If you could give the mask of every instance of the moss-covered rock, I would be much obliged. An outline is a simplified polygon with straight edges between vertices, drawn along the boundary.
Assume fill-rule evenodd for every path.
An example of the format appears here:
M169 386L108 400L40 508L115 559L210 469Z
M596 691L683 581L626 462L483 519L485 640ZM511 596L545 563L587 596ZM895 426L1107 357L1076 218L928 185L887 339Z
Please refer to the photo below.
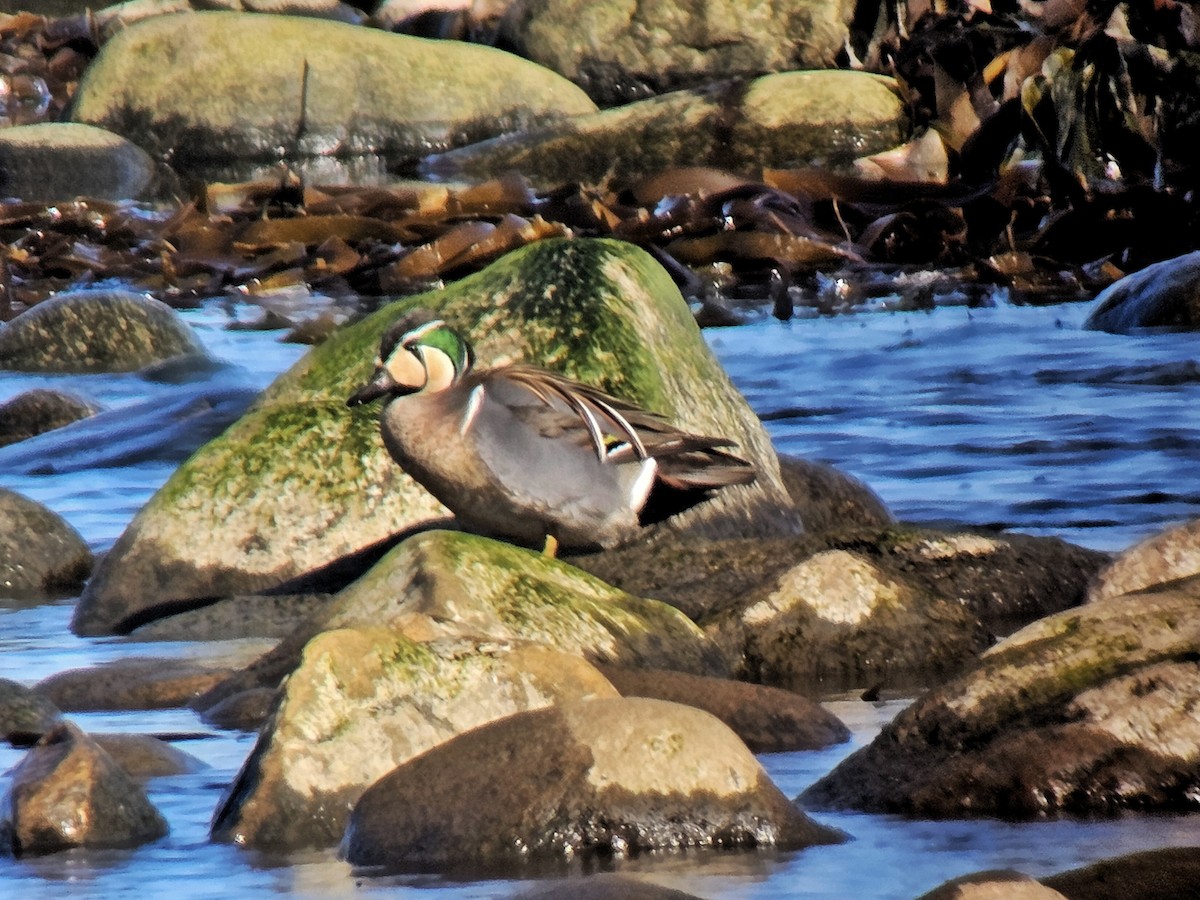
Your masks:
M283 849L337 844L354 802L371 783L405 761L458 734L501 717L572 698L616 696L616 690L585 660L534 644L447 638L419 644L387 628L369 628L323 631L306 646L301 664L288 679L277 709L215 816L214 837L250 846Z
M595 108L582 91L552 72L511 54L483 46L394 35L378 30L297 17L202 11L158 17L121 30L103 48L82 79L72 107L74 121L102 126L179 165L208 159L277 158L282 147L299 156L378 153L406 160L551 118L592 112Z
M512 6L502 23L502 34L518 51L580 84L601 104L611 105L682 87L690 87L720 79L754 77L769 72L831 66L844 44L855 5L847 0L802 0L747 4L732 0L680 0L636 4L621 0L522 0Z
M479 273L438 291L395 304L334 335L275 382L246 416L183 464L141 511L99 567L77 609L72 627L88 634L125 630L187 601L260 591L412 529L444 521L448 513L392 461L383 448L374 409L346 409L345 399L369 377L382 332L402 313L418 305L430 307L473 341L483 366L506 357L544 365L656 410L690 431L727 435L756 467L756 483L722 490L717 497L657 528L718 536L790 533L800 529L767 433L711 354L679 293L666 272L641 249L613 240L544 241L516 251Z
M423 163L427 171L440 177L490 178L514 169L544 188L570 182L603 183L612 178L621 184L677 166L714 166L756 177L764 167L847 166L857 157L886 150L902 142L907 128L903 105L888 79L857 72L815 71L771 75L744 85L721 85L697 91L681 91L521 132L512 133L432 156Z
M858 751L801 796L806 803L929 816L991 815L1022 818L1061 813L1111 813L1123 808L1195 810L1200 796L1200 719L1196 715L1200 692L1200 578L1168 590L1133 594L1088 604L1035 622L988 651L972 671L919 699L888 725L871 745Z
M0 328L0 369L40 372L82 373L131 372L170 358L207 352L191 328L166 304L143 295L125 291L98 290L63 293L36 305Z
M705 848L793 848L839 842L844 836L813 821L782 795L744 745L716 718L692 707L646 699L617 698L575 701L513 716L463 734L398 768L366 790L354 809L341 849L350 863L404 869L522 866L530 861Z

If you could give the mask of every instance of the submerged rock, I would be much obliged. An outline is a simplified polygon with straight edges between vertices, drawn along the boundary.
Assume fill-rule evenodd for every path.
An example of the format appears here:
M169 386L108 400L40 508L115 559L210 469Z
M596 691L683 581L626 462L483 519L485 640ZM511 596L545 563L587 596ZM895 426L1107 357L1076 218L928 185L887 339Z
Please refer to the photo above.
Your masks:
M126 773L138 780L190 773L202 770L206 766L199 759L151 735L141 734L96 734L91 737Z
M546 189L569 182L593 184L613 179L624 183L680 166L712 166L755 175L765 168L849 164L860 155L886 150L902 142L907 127L903 104L888 79L857 72L793 72L765 77L744 85L723 85L701 90L677 92L612 109L498 137L429 157L422 165L428 173L441 177L487 178L515 170Z
M72 724L61 724L30 749L13 771L0 823L1 843L17 856L50 853L74 847L132 847L156 840L168 833L167 823L149 801L142 789L98 744Z
M67 201L82 197L112 200L139 199L147 193L155 177L155 165L150 156L135 144L121 136L94 126L76 123L43 123L0 129L0 195L45 203Z
M577 701L516 715L463 734L404 764L371 786L356 803L341 849L348 862L397 870L519 866L535 860L634 854L645 851L702 848L793 848L839 842L843 836L812 821L782 795L739 739L713 716L691 707L654 700L621 698Z
M205 160L279 158L281 151L296 156L380 153L400 161L550 119L595 111L584 92L549 70L494 48L388 34L379 30L297 17L202 11L154 18L118 31L88 68L74 98L73 120L109 128L178 166ZM161 63L147 67L147 58Z
M92 570L94 560L92 552L77 531L58 515L40 504L12 491L0 487L0 598L23 600L69 596L79 591Z
M1200 327L1200 251L1150 265L1113 283L1098 295L1094 307L1083 328L1125 334L1148 328L1194 330Z
M987 652L972 671L919 699L886 727L871 745L856 752L801 796L807 804L936 817L987 815L1018 819L1058 814L1109 814L1122 810L1195 810L1200 804L1200 719L1193 712L1200 704L1200 578L1175 589L1140 593L1092 603L1034 622Z
M230 675L232 670L198 663L183 659L152 659L131 657L98 666L67 670L47 677L36 685L35 690L66 711L164 709L186 707L194 700Z
M515 47L518 52L558 72L582 86L598 103L612 105L682 87L690 87L725 78L753 77L769 72L832 66L846 40L855 5L847 0L802 0L746 6L734 0L683 0L635 5L621 0L516 0L501 23L501 37Z
M176 356L205 353L204 348L191 328L168 305L144 295L118 290L97 290L63 293L37 304L0 328L0 369L37 372L81 373L130 372Z
M184 463L144 507L102 562L79 603L71 626L82 635L127 630L184 601L256 593L413 530L445 522L446 511L396 465L383 448L375 408L346 409L345 399L369 377L382 332L413 306L428 306L473 340L483 366L504 358L546 365L659 412L690 431L727 435L756 467L756 483L722 490L714 499L647 531L717 536L793 533L801 527L783 484L769 436L708 349L679 292L665 271L640 249L616 240L542 241L509 254L486 269L435 292L389 306L356 325L342 329L277 380L242 419Z
M445 639L419 644L383 627L325 631L307 645L300 665L287 680L280 704L214 817L213 837L246 846L277 849L332 846L340 840L352 805L372 783L402 763L456 735L499 718L573 698L616 696L616 692L598 671L579 658L533 644Z
M96 414L99 410L98 406L71 393L46 389L32 389L21 393L0 405L0 448L40 435Z

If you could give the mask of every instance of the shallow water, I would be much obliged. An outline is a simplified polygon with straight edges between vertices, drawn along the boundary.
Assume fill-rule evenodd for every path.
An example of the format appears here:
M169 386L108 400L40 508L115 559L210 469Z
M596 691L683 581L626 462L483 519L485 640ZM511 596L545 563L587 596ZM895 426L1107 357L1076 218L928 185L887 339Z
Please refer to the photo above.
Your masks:
M762 323L706 333L712 346L767 424L780 450L829 462L865 480L906 521L962 521L1062 537L1097 548L1118 549L1171 523L1200 515L1200 492L1186 477L1200 453L1193 410L1200 399L1200 365L1194 360L1194 336L1168 334L1122 337L1080 331L1086 305L1044 308L942 309L932 312ZM987 820L929 822L870 815L818 813L815 817L852 835L849 843L789 854L698 854L624 861L618 871L707 897L776 898L789 896L911 898L951 877L982 869L1012 867L1039 876L1133 850L1194 843L1200 816L1131 816L1110 820L1013 824ZM220 795L251 748L253 738L212 731L188 711L72 715L85 729L195 735L178 745L209 765L197 774L154 780L148 791L172 826L167 839L134 851L70 852L32 860L0 861L0 897L164 895L193 898L269 893L316 897L389 893L433 897L504 897L529 883L506 881L456 882L427 877L362 879L327 853L275 859L207 842L208 823ZM0 602L0 676L31 683L54 672L132 655L188 655L196 646L76 638L68 632L71 601L32 606ZM27 494L65 516L98 551L107 548L173 467L158 463L45 476L0 474L0 484ZM277 334L224 331L225 314L215 307L186 314L212 352L237 366L220 377L259 389L304 352L276 342ZM841 699L827 704L855 731L851 743L820 752L765 755L761 761L786 794L792 797L872 736L904 705ZM0 402L29 387L63 385L114 407L152 397L168 398L177 388L122 375L86 379L0 374ZM21 752L0 745L0 770L18 762Z

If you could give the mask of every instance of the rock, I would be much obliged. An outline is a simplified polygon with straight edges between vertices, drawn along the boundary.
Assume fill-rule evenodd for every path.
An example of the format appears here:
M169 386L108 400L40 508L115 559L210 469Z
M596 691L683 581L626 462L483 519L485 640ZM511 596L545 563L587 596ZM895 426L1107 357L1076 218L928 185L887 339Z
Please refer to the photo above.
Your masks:
M217 728L246 731L258 731L268 718L279 694L277 689L265 688L251 688L231 695L211 705L203 704L204 697L198 699L202 706L201 720Z
M64 722L40 740L13 770L4 805L0 839L18 856L50 853L74 847L131 847L157 840L168 832L167 824L138 785L91 739L75 726Z
M426 158L422 170L437 177L484 179L516 170L540 187L551 188L568 182L603 183L610 179L625 183L678 166L713 166L757 177L764 167L779 168L818 164L848 167L855 157L888 149L903 141L906 127L904 106L887 79L858 72L792 72L759 79L747 85L721 85L698 91L682 91L522 132L511 133Z
M184 461L199 447L221 433L249 407L258 393L248 388L207 383L192 389L182 389L168 398L160 397L102 412L73 424L0 449L0 471L29 475L55 474L97 468L123 467L153 461L178 463Z
M975 873L954 879L921 896L918 900L1066 900L1062 894L1019 872L1004 870Z
M112 200L137 199L146 195L155 177L155 165L149 155L135 144L114 133L88 125L73 123L39 123L0 130L0 195L45 203L75 199L81 197Z
M570 897L574 900L702 900L695 895L624 875L603 872L590 874L582 878L555 879L544 883L540 882L513 895L511 900L557 900L564 897Z
M199 12L153 18L117 32L87 69L74 100L73 120L111 129L179 167L207 160L277 159L283 147L293 156L384 154L397 162L558 117L593 112L595 107L582 91L548 70L493 48L388 34L378 30L294 17L223 12ZM170 60L170 64L146 67L145 59Z
M1150 265L1111 284L1097 296L1094 307L1084 324L1084 328L1122 334L1132 333L1140 329L1153 328L1180 330L1194 330L1200 327L1200 251Z
M749 9L734 0L690 0L632 5L622 0L516 0L501 23L501 37L519 53L573 80L602 105L613 105L683 87L693 87L719 79L753 77L769 72L831 67L846 41L854 6L852 2L816 0L761 4Z
M12 680L0 678L0 738L18 746L25 746L33 743L50 730L61 720L61 712L50 701L28 688Z
M51 675L37 684L35 690L65 711L166 709L186 707L196 698L228 677L234 670L209 666L183 659L134 658L130 657L98 666L68 670Z
M652 530L653 536L683 530L693 535L746 536L792 533L800 527L782 482L768 434L710 353L674 283L643 250L615 240L541 241L504 256L500 261L439 291L390 306L331 337L275 382L247 415L183 464L139 513L102 562L77 607L72 626L81 635L127 630L182 601L255 593L417 529L445 522L446 510L398 468L381 445L376 409L346 409L345 398L368 379L381 334L399 315L417 305L429 306L473 339L482 365L504 357L548 365L667 415L685 429L728 435L757 467L757 482L724 490L716 498Z
M702 631L679 612L664 604L628 595L567 564L500 542L456 532L431 531L409 538L383 558L368 573L338 594L325 614L297 628L293 635L201 701L210 705L244 689L275 686L296 667L304 644L325 629L385 627L415 640L468 636L503 641L535 641L567 654L582 655L592 662L628 667L668 667L697 674L724 675L729 665Z
M213 838L261 848L290 849L337 844L353 804L370 784L400 764L458 734L499 718L572 698L617 695L609 683L582 659L533 644L446 639L419 644L383 627L326 631L306 646L301 664L286 682L282 701L215 815Z
M205 352L191 328L166 304L143 295L117 290L89 290L61 294L35 305L0 328L0 369L23 371L71 373L130 372L178 355Z
M812 821L781 794L738 738L714 717L692 707L644 699L617 698L576 701L513 716L467 732L402 765L367 789L354 807L341 849L352 865L385 865L392 869L514 867L541 858L558 859L697 848L794 848L840 841L843 836Z
M1196 887L1200 882L1200 848L1193 846L1142 851L1104 860L1085 867L1064 872L1042 879L1042 883L1073 900L1102 900L1106 898L1127 897L1143 900L1188 900L1195 897Z
M1134 594L1088 604L1035 622L988 651L970 672L919 699L886 727L871 745L856 752L801 796L806 803L930 817L995 816L1020 819L1065 813L1085 815L1111 814L1120 810L1195 810L1200 803L1200 720L1194 713L1200 698L1200 578L1184 588Z
M623 696L657 699L694 706L715 716L734 731L752 752L759 753L821 749L850 739L850 731L843 723L817 703L794 693L766 686L658 669L626 669L601 665L599 670Z
M90 7L95 7L95 0L0 0L0 12L7 13L14 13L36 9L37 14L52 17L58 17L84 12Z
M803 692L826 692L878 685L900 690L931 684L961 670L1000 635L1036 618L1083 602L1088 581L1108 556L1052 539L895 526L883 529L846 530L766 540L682 541L668 548L636 546L572 559L573 563L624 590L672 604L700 623L732 659L740 659L736 676Z
M280 15L319 18L356 25L363 23L366 17L360 10L340 0L126 0L93 12L90 17L97 31L107 40L123 29L143 20L183 12L206 11L256 12Z
M64 520L49 509L15 492L0 487L0 597L21 600L71 596L79 591L92 570L94 559L91 551L78 533Z
M0 405L0 447L7 446L64 426L96 414L100 409L95 404L69 393L46 389L32 389L19 394Z
M859 480L829 465L792 456L780 455L779 462L785 485L809 532L866 528L884 528L894 523L893 516L881 499L867 486Z
M138 734L96 734L91 738L128 774L137 780L190 773L202 770L206 766L199 759L178 749L166 742L150 735Z
M1098 572L1089 588L1088 601L1095 601L1149 588L1164 583L1200 574L1200 519L1196 519L1152 536L1125 551Z
M275 639L286 637L300 624L330 606L332 595L310 593L231 597L206 606L155 619L145 626L133 629L131 638L147 641L216 641L255 638Z

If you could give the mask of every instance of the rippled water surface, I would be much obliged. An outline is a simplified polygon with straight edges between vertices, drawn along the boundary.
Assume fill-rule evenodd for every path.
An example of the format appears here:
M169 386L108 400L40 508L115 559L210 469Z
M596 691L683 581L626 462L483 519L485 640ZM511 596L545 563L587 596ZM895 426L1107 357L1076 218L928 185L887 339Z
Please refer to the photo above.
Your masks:
M1114 336L1080 331L1087 306L940 310L931 313L877 314L838 319L772 321L707 334L713 347L768 426L780 450L831 463L865 480L905 521L964 522L1061 537L1093 547L1116 550L1171 523L1200 515L1200 492L1191 476L1200 453L1194 410L1200 402L1200 372L1193 335ZM1014 824L990 821L928 822L854 814L817 814L817 818L852 835L846 844L790 854L704 854L627 861L620 871L707 897L759 898L810 897L907 898L965 872L1009 866L1039 876L1133 850L1193 843L1200 817L1131 816L1105 821ZM361 879L328 853L275 859L207 842L207 827L219 796L250 749L251 738L213 732L187 711L73 715L86 729L196 735L178 745L209 766L197 774L154 780L148 791L171 824L171 835L154 845L127 852L71 852L32 860L0 861L0 896L40 897L145 895L196 898L278 893L300 896L390 895L504 897L529 884L501 881L454 883L433 878ZM0 676L31 683L56 671L132 655L180 656L198 652L198 646L74 638L68 631L71 601L31 607L0 602ZM110 546L135 512L172 471L170 463L147 464L45 476L0 474L0 484L31 496L65 516L98 551ZM224 331L224 314L215 308L187 314L213 353L237 365L219 377L260 389L304 351L275 341L278 335ZM874 734L903 704L834 700L828 705L854 729L853 742L823 752L765 755L762 762L783 790L792 797ZM0 402L29 387L65 385L112 407L170 395L179 388L125 376L62 379L0 374ZM0 745L0 769L20 759L20 752Z

